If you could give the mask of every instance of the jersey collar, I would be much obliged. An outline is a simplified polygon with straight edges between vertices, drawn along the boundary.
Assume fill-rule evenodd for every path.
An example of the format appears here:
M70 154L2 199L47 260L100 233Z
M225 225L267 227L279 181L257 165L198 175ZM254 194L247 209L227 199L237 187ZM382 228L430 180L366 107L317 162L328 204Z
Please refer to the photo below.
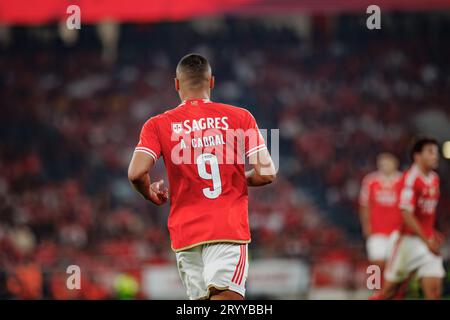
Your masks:
M181 104L177 105L180 106L182 106L186 104L188 104L192 102L196 101L204 103L208 103L211 102L210 99L185 99L187 100L183 100Z
M412 169L416 171L423 179L427 184L430 184L432 182L433 178L433 171L430 171L426 176L425 174L419 167L418 165L414 164L412 165Z

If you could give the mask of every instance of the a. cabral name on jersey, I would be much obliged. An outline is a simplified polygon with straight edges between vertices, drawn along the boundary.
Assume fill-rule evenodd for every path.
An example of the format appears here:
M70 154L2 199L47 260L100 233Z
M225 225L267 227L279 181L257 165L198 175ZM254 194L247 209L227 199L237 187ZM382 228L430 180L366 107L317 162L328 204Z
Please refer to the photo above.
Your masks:
M222 117L209 117L197 119L190 119L180 122L172 123L172 131L177 134L189 134L192 132L203 130L212 129L226 130L229 128L228 121L228 116Z
M193 148L198 148L213 147L221 145L225 145L225 142L222 134L219 134L211 136L196 137L192 138L188 137L188 139L181 139L179 145L180 149L185 149L189 146Z

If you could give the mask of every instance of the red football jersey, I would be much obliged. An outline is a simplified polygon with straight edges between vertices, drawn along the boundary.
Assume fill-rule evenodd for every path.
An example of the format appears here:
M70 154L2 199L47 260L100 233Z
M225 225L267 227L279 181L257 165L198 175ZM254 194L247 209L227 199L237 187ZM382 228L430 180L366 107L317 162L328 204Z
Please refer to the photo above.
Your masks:
M439 184L439 178L436 172L430 172L426 177L415 164L405 172L402 178L401 187L400 200L399 205L400 209L408 210L414 214L418 221L423 231L427 237L431 237L434 233L434 228L436 213L436 209L440 195ZM405 225L402 229L402 233L407 234L414 234L412 230Z
M400 173L395 174L392 178L388 179L378 172L374 172L367 175L363 180L359 200L360 205L368 207L370 215L371 234L383 234L388 235L393 231L399 229L402 223L401 213L398 207L398 190L401 177Z
M135 152L145 152L156 160L162 155L167 170L170 190L170 214L168 220L168 224L173 250L178 251L190 248L200 244L212 242L227 242L246 243L250 242L250 234L248 218L248 197L245 173L245 157L267 148L264 140L251 113L244 109L203 99L192 99L184 102L177 107L149 119L144 125Z

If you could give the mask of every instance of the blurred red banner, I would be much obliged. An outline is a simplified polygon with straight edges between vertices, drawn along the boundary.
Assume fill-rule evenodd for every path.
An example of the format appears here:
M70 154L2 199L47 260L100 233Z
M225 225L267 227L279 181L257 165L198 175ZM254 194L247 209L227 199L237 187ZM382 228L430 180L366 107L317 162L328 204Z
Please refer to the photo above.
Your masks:
M307 13L311 14L349 12L359 12L364 15L367 7L372 4L380 6L382 12L394 10L405 11L439 10L450 8L449 0L361 0L227 0L96 0L0 0L0 23L9 24L39 24L58 21L67 17L66 9L70 5L78 5L81 10L81 22L86 23L92 23L102 20L113 20L121 22L146 22L169 21L180 21L203 16L234 15L265 15Z

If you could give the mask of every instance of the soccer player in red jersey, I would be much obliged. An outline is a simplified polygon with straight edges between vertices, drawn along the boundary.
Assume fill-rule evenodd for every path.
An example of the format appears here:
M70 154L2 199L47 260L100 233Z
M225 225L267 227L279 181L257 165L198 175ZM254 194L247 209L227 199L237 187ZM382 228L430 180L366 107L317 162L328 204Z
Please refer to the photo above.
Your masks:
M403 223L399 232L395 232L390 236L389 251L389 256L384 274L385 282L380 294L379 299L392 299L395 295L403 281L411 274L417 272L426 299L437 299L441 298L442 279L444 275L443 261L439 251L443 238L434 228L437 207L439 196L439 178L435 170L438 166L439 154L437 141L431 138L421 138L416 141L411 150L411 157L414 164L402 175L399 203L399 207L402 211Z
M381 153L377 158L377 171L368 174L363 180L359 198L360 208L360 216L362 228L366 241L366 247L368 259L370 262L377 265L383 270L387 254L387 247L389 236L392 232L399 229L402 222L401 213L398 207L398 190L401 174L398 170L398 161L396 157L389 153Z
M172 248L175 252L180 276L190 299L238 300L244 298L248 266L247 245L250 241L247 186L262 186L270 183L275 179L276 169L254 118L247 110L211 101L210 97L214 82L210 65L204 57L196 54L189 54L181 59L176 70L175 87L182 101L179 106L151 118L144 124L128 170L129 180L138 192L146 199L157 205L162 205L170 198L170 211L168 222ZM162 155L169 178L170 193L163 185L163 181L151 182L149 173L157 160ZM253 168L245 172L245 157Z

